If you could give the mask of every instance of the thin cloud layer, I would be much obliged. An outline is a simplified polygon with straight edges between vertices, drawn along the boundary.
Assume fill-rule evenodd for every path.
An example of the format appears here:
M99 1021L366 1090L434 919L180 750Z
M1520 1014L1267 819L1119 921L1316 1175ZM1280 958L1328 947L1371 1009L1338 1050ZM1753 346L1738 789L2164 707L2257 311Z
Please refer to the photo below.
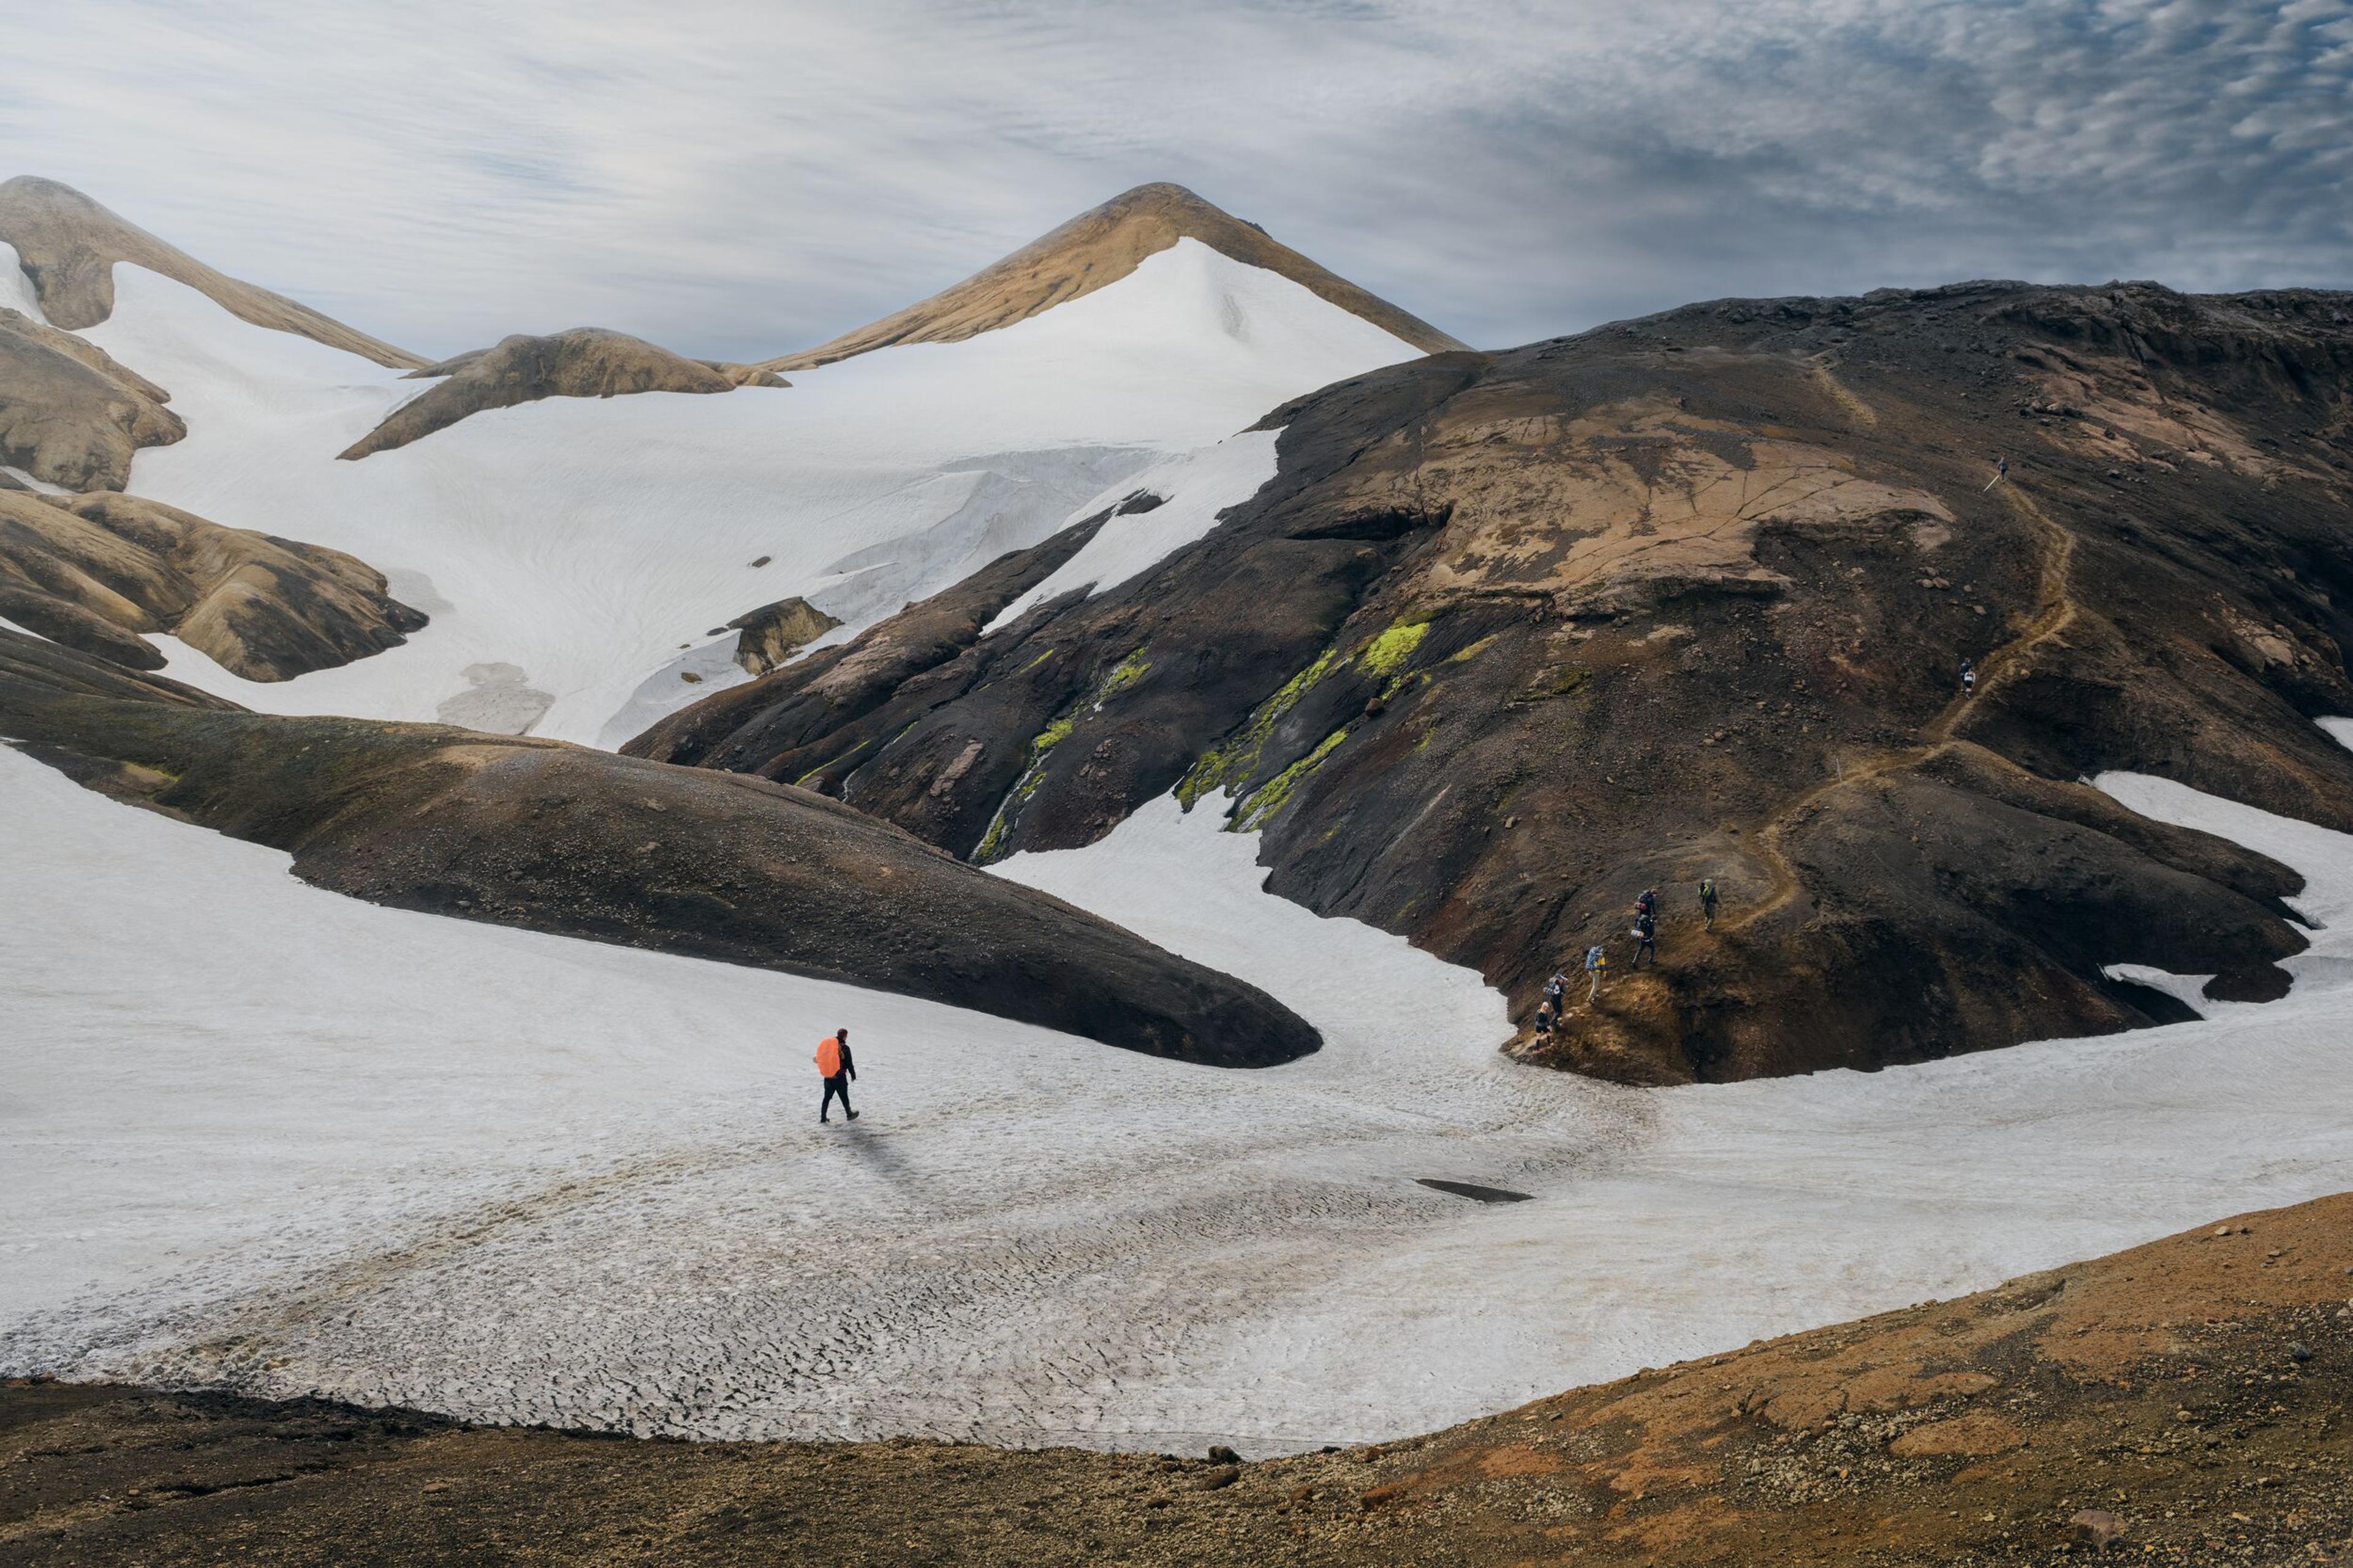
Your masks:
M1995 275L2085 280L2146 276L2193 289L2353 281L2353 0L2226 5L2198 0L1673 0L1640 6L1425 0L991 5L624 4L575 0L348 7L258 0L206 7L88 0L11 16L11 82L0 98L0 171L60 177L208 260L426 353L455 352L508 331L613 325L699 353L755 356L811 343L945 285L1083 207L1143 180L1179 180L1365 285L1475 342L1513 343L1704 297L1860 289Z

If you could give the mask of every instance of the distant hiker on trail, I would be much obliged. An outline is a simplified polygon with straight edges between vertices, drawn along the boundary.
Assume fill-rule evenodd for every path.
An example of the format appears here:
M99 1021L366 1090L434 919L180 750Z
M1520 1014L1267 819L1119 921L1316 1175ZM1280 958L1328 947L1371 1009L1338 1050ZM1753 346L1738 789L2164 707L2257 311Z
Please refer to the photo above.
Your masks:
M1544 989L1544 1003L1556 1016L1565 1011L1565 996L1568 983L1564 973L1555 972L1547 982Z
M1998 459L1995 474L1980 494L1989 491L1994 486L2007 477L2010 468L2005 455Z
M1588 947L1585 959L1584 967L1590 979L1588 1002L1598 1002L1608 963L1605 947L1599 943Z
M1962 694L1965 698L1973 696L1977 682L1977 672L1972 661L1965 656L1960 659L1959 679Z
M1548 999L1540 1005L1535 1016L1534 1030L1535 1042L1540 1045L1550 1045L1556 1020L1556 1015L1552 1002Z
M1654 915L1648 911L1638 916L1631 933L1637 938L1638 945L1629 970L1639 968L1643 956L1649 954L1654 966L1657 963L1655 942L1656 922Z
M1638 917L1654 917L1656 907L1656 889L1646 888L1635 902L1633 907Z
M1704 918L1704 930L1712 931L1718 901L1718 895L1712 879L1702 879L1698 888L1698 898Z
M856 1120L860 1113L850 1106L848 1085L857 1077L845 1026L820 1043L814 1058L824 1082L824 1092L820 1110L820 1124L828 1121L831 1104L838 1096L849 1120Z

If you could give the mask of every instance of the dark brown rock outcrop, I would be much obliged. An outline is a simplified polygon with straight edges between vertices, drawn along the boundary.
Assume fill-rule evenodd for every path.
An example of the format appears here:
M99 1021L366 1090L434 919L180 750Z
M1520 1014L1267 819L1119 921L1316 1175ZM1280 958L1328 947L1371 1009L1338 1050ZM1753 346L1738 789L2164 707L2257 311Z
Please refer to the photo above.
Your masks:
M288 851L304 880L378 903L767 968L948 1003L1155 1055L1218 1066L1257 1067L1290 1060L1318 1047L1315 1030L1263 992L1176 956L1061 900L964 865L909 835L824 797L753 779L623 758L571 745L423 725L268 716L182 698L172 687L107 668L71 650L0 630L0 731L111 794L135 794L204 826Z
M124 262L142 266L205 294L240 319L258 326L294 333L394 368L424 364L423 358L369 336L280 295L227 276L170 246L69 186L36 176L20 176L0 183L0 241L12 246L50 324L75 332L108 320L114 305L114 265Z
M807 369L893 344L955 342L1014 323L1128 277L1144 259L1189 237L1240 262L1272 270L1427 353L1463 349L1460 341L1326 269L1250 224L1225 212L1181 186L1161 183L1137 186L1073 219L946 290L809 350L764 362L771 370Z
M440 384L397 408L367 435L338 456L351 461L406 445L480 412L556 396L601 398L652 391L704 394L726 393L743 384L789 385L755 367L715 367L712 363L688 359L639 339L603 329L580 328L545 336L512 335L491 349L471 352L414 373L417 377L440 377Z
M757 677L786 662L801 647L843 623L797 596L771 603L728 622L726 628L739 631L735 659L742 668Z
M120 489L127 483L132 455L141 447L172 444L186 436L185 426L164 404L168 395L86 341L14 310L0 310L0 462L21 468L42 482L75 490Z
M164 658L141 633L171 632L240 677L274 682L351 662L398 645L427 621L424 615L389 597L383 575L343 552L224 527L163 503L102 491L70 498L0 493L0 616L56 641L132 668L160 668Z
M1279 410L1281 472L1206 538L1111 592L1042 606L1001 632L906 660L969 586L669 721L641 742L655 754L808 781L967 857L1083 844L1166 790L1260 831L1271 889L1321 911L1365 919L1482 971L1529 1016L1547 973L1611 942L1620 972L1599 1006L1575 1010L1546 1060L1623 1080L1673 1081L1875 1065L2181 1017L2179 1003L2105 974L2118 963L2213 975L2211 996L2276 996L2302 940L2283 904L2300 880L2260 855L2137 819L2079 780L2105 769L2143 771L2338 829L2353 828L2353 758L2311 721L2353 710L2343 652L2353 627L2353 341L2345 296L2295 292L2199 300L2145 284L2094 289L1979 284L1862 299L1721 302L1498 354L1442 354L1338 384ZM1661 968L1627 975L1629 903L1647 885L1665 893ZM840 671L889 666L901 684L835 701ZM1703 935L1692 889L1709 876L1724 893L1723 919ZM1957 694L1962 657L1981 672L1974 700Z

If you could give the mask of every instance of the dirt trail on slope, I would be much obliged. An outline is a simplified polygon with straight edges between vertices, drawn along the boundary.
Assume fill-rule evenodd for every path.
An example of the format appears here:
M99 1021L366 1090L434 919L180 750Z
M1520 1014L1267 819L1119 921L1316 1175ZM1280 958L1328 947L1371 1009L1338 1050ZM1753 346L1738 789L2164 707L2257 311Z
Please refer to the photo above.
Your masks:
M0 1564L660 1563L1296 1564L1968 1564L2093 1560L2098 1536L2139 1563L2335 1563L2353 1549L2353 1194L2240 1218L1947 1302L1922 1305L1580 1390L1420 1439L1263 1461L896 1442L850 1446L615 1441L542 1429L476 1428L413 1412L95 1385L0 1384Z
M2032 499L2006 478L1999 486L2004 500L2029 521L2040 538L2040 591L2036 614L2015 637L1989 652L1978 666L1978 692L1956 694L1923 731L1929 743L1877 752L1840 769L1836 776L1797 798L1756 833L1753 842L1773 875L1775 887L1765 900L1719 924L1717 930L1727 932L1742 930L1788 907L1802 887L1783 847L1786 832L1831 795L1895 771L1920 765L1954 745L1953 730L1963 716L2021 669L2021 660L2031 651L2065 630L2078 617L2078 606L2068 592L2075 543L2073 534L2051 521ZM1867 407L1840 387L1840 396L1867 413ZM1835 386L1825 370L1820 378Z

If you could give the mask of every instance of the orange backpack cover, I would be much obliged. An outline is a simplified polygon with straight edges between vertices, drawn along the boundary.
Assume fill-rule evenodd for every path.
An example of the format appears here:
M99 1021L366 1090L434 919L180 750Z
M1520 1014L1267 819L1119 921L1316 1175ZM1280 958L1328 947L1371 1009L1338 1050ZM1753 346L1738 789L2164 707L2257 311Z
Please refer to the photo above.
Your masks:
M828 1079L841 1075L841 1046L838 1037L828 1037L822 1041L817 1049L815 1060L821 1076Z

